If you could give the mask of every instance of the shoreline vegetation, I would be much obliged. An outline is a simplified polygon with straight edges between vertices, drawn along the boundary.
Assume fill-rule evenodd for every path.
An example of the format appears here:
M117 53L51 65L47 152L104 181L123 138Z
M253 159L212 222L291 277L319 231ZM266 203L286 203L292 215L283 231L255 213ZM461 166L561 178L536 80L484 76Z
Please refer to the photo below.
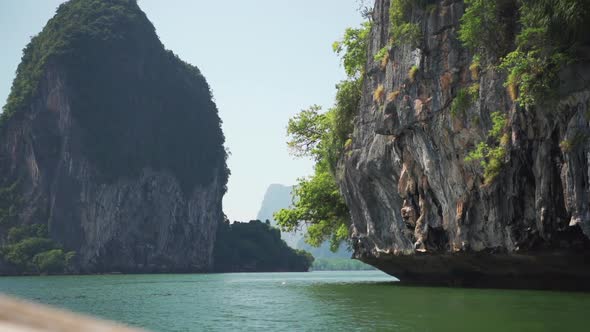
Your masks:
M281 237L280 230L271 226L269 221L252 220L246 223L237 221L230 223L227 219L218 226L213 255L214 259L213 272L307 272L315 259L309 252L289 247Z
M217 239L214 250L215 263L210 271L179 271L171 270L166 272L156 271L148 274L208 274L254 272L258 273L267 272L300 272L323 271L351 271L376 270L371 266L351 258L315 258L308 251L290 248L281 238L279 229L271 226L268 221L252 220L248 222L238 222L230 223L226 220L218 226ZM10 264L10 261L0 260L0 265L4 265L4 269L0 269L0 276L36 276L99 275L146 274L146 272L121 271L97 272L88 273L77 270L71 261L74 255L73 253L66 263L60 259L54 269L40 268L44 266L35 263L31 259L38 256L35 252L19 246L19 254L21 265ZM5 255L10 251L4 250Z

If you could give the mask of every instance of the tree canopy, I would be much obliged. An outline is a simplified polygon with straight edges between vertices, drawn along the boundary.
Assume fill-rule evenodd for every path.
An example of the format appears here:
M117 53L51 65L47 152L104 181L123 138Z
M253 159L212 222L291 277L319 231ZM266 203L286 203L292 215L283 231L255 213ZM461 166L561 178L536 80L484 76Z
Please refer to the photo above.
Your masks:
M48 233L46 225L37 224L13 227L9 229L6 244L0 247L0 259L4 260L12 268L19 273L66 273L72 261L75 256L75 252L67 252L63 250L59 244L50 239Z
M314 259L312 255L305 251L290 248L281 238L279 229L273 228L269 222L264 223L258 220L253 220L247 223L235 222L230 224L226 219L218 228L214 251L214 271L219 272L264 272L287 271L308 271Z
M293 190L294 198L292 207L278 211L274 216L283 231L292 231L299 228L302 222L307 224L306 242L319 247L324 241L329 240L333 251L337 250L341 242L348 240L350 217L346 204L339 190L336 180L337 163L345 156L345 151L351 148L354 117L358 114L361 95L361 90L367 57L368 40L372 23L368 20L358 28L350 28L346 29L343 39L334 43L333 47L335 52L340 55L348 78L338 84L335 105L324 113L320 106L314 105L304 110L289 120L287 131L289 138L288 145L295 156L312 158L315 162L314 173L311 177L300 178Z

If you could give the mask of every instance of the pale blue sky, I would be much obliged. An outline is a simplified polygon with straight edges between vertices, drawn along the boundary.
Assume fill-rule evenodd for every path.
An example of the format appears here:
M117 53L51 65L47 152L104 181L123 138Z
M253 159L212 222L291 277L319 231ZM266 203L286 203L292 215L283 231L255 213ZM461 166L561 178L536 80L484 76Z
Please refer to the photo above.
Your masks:
M188 62L199 67L211 86L222 120L227 145L232 153L228 163L232 173L228 183L229 190L224 199L224 211L231 220L248 220L256 216L266 188L272 183L293 184L299 176L311 174L312 164L309 160L293 159L285 146L287 120L301 109L313 104L329 107L333 101L336 83L345 77L338 58L331 50L332 42L340 38L346 27L359 25L362 19L357 11L357 0L265 0L249 1L139 0L140 5L154 25L163 44ZM0 0L0 40L3 46L0 55L0 104L4 104L24 48L30 39L40 31L62 0Z

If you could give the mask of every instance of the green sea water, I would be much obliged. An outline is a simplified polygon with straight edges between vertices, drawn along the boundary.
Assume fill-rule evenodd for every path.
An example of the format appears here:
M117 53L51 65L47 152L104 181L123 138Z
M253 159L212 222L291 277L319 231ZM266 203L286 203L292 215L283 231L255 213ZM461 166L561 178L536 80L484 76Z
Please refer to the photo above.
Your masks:
M558 292L437 288L400 286L393 278L378 271L353 271L347 272L273 273L208 274L196 275L116 275L37 277L0 277L0 292L156 331L454 331L590 331L590 294Z

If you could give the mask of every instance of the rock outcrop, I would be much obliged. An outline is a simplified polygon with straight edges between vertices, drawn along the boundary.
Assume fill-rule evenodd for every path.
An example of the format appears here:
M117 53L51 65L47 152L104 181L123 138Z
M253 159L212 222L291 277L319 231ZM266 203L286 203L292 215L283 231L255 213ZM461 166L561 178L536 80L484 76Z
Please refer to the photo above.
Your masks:
M339 182L352 216L352 235L355 257L407 282L474 286L590 288L590 144L587 138L590 132L590 62L582 61L561 70L558 94L550 102L528 110L515 105L504 86L506 74L497 69L482 70L476 79L471 78L469 68L473 55L462 46L457 36L465 5L459 0L430 1L430 7L413 9L411 21L418 23L423 36L417 48L407 43L393 47L386 65L372 58L389 40L389 0L377 0L374 8L367 69L359 115L356 120L351 152L339 164ZM477 143L485 140L492 125L492 112L502 110L507 116L507 152L499 175L491 183L485 183L483 173L478 164L464 161ZM479 97L463 114L454 117L449 109L459 90L474 83L480 84ZM381 84L384 88L383 96L375 100L374 92ZM420 69L410 75L413 66Z
M274 219L273 214L281 209L289 207L292 203L292 186L287 186L279 184L270 184L266 191L258 213L256 219L262 221L269 220L272 226L278 226ZM281 238L292 248L298 248L297 245L299 241L303 238L303 232L281 232Z
M0 244L6 243L8 230L12 227L35 224L47 224L50 238L65 248L76 252L75 270L84 273L119 271L123 272L206 271L210 269L217 225L223 221L222 201L228 174L225 162L224 140L216 107L212 100L208 84L197 68L183 62L161 44L152 25L134 0L72 0L60 6L55 16L25 50L2 120L0 131L0 172L3 200L2 220L0 224Z

